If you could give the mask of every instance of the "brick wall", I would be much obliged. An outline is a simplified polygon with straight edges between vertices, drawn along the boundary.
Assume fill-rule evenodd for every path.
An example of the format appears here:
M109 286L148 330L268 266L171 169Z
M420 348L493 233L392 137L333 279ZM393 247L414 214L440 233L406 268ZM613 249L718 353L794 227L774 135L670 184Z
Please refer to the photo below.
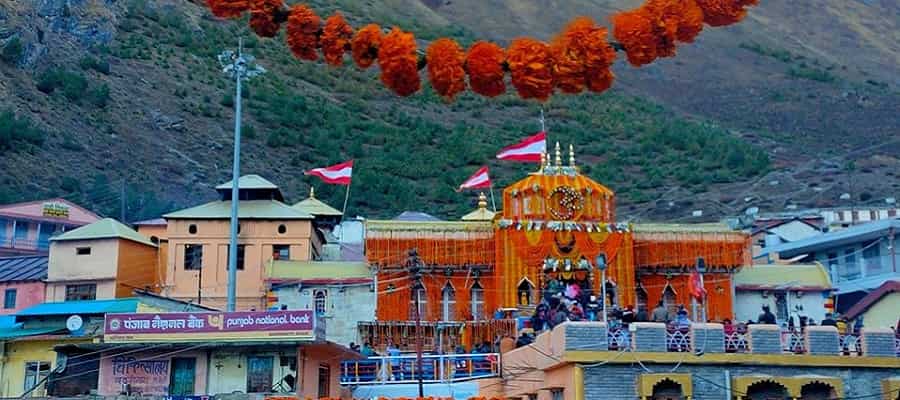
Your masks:
M840 339L836 327L830 326L808 326L805 333L806 347L809 354L816 355L838 355L840 352Z
M774 325L752 325L748 326L750 349L753 353L762 354L782 354L781 332L778 326Z

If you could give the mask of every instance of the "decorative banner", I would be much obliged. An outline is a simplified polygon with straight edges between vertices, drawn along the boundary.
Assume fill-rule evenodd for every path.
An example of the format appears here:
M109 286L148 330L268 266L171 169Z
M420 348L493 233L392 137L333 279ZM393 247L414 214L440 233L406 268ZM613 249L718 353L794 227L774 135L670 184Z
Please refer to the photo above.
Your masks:
M165 342L205 342L218 340L225 341L282 341L315 340L317 336L316 318L313 310L296 310L292 311L209 313L158 313L107 314L105 318L104 342L110 343Z

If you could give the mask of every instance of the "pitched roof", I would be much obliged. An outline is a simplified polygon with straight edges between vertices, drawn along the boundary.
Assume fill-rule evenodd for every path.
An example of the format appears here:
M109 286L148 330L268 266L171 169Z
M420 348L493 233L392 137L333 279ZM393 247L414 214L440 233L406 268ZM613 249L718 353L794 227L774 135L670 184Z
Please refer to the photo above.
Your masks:
M342 212L315 198L314 194L314 190L311 186L310 190L310 194L308 198L293 205L292 208L302 212L316 216L343 216Z
M22 217L53 222L81 225L87 224L99 220L101 217L89 210L63 198L53 198L51 199L37 200L33 201L0 205L0 215L5 215L15 217ZM52 217L42 217L38 212L44 203L61 203L78 212L70 213L69 219L63 219Z
M122 299L98 300L75 301L44 303L22 310L15 314L17 317L28 316L46 316L57 315L86 314L125 313L131 313L136 312L139 302L137 298L126 298Z
M875 290L871 292L860 300L843 315L849 320L852 320L864 313L884 297L892 293L900 291L900 281L892 280L886 282Z
M803 290L828 290L832 288L831 280L825 268L819 263L813 264L773 264L755 265L751 267L742 269L734 275L735 289L752 290L771 290L780 289Z
M478 208L475 210L463 216L460 220L467 221L492 221L496 214L496 212L487 209L487 199L484 193L480 193L478 201Z
M272 219L276 220L285 219L313 219L312 215L295 209L277 200L248 200L239 202L239 219ZM230 218L231 208L231 201L215 201L187 209L176 211L162 216L167 219L226 219Z
M393 219L396 221L429 221L433 222L442 221L442 220L429 214L423 212L411 211L404 211Z
M272 261L268 268L268 276L270 281L316 283L337 283L351 281L364 283L372 280L372 274L365 262L327 262L305 261Z
M278 189L278 186L258 175L252 174L241 176L238 180L239 189ZM232 189L233 179L227 182L216 186L216 190L221 190Z
M47 278L48 264L48 256L23 256L19 257L12 257L0 258L0 282L40 281Z
M167 224L166 220L163 218L154 218L156 219L151 219L139 221L137 222L133 222L132 225L137 226L166 226Z
M773 253L777 253L783 258L788 258L807 253L880 238L885 236L890 229L900 230L900 219L887 219L854 226L847 228L779 245L763 248L760 254L762 256Z
M105 218L101 220L93 223L64 233L49 240L54 241L88 240L118 238L132 241L150 246L156 247L157 245L144 236L135 231L129 227L111 218Z

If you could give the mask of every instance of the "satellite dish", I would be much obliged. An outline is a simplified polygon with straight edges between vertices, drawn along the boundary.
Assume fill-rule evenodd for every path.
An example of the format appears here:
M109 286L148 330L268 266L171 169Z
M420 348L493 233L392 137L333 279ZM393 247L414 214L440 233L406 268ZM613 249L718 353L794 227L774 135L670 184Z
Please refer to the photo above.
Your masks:
M78 315L72 315L67 319L66 324L66 328L71 332L75 332L79 330L83 327L83 319Z

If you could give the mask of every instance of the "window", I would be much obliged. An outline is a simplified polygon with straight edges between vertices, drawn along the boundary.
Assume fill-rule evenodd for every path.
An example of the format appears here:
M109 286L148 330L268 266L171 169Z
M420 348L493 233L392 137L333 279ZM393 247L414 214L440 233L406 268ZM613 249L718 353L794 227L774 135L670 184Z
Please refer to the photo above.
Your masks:
M451 285L448 282L442 291L442 317L443 321L453 321L455 318L455 308L456 304L455 297L455 291Z
M246 245L237 245L237 261L236 270L244 270L245 262L245 257ZM229 261L230 263L230 246L226 247L227 251L226 260ZM226 271L228 267L228 262L226 264Z
M856 279L860 277L860 266L857 260L856 250L852 248L846 250L844 254L844 260L843 267L840 272L841 279L846 280L852 280Z
M23 241L27 239L29 228L29 223L24 221L14 221L14 240L18 242L19 241Z
M552 390L551 391L551 400L563 400L564 398L564 394L563 389L554 389Z
M271 356L253 356L248 357L247 368L247 393L267 393L272 391L273 381L273 368L274 358Z
M420 284L412 289L411 293L410 302L410 319L415 319L416 311L422 319L426 319L426 306L427 298L426 293L424 287Z
M276 260L290 260L290 245L273 245L273 258Z
M318 290L314 292L314 302L315 312L319 314L325 314L327 310L327 291L323 290Z
M90 255L91 253L91 247L78 247L80 248L76 248L76 254L79 255Z
M874 276L885 272L882 268L883 265L880 253L880 242L875 241L865 244L862 256L865 267L865 276Z
M51 367L49 362L43 361L32 361L30 362L26 362L25 367L25 371L24 390L27 391L35 387L49 375ZM32 395L42 396L43 394L39 391L36 393L32 393Z
M65 290L65 301L92 300L96 300L96 284L77 284L75 285L66 285Z
M326 364L320 364L318 372L318 398L328 398L330 395L330 389L331 375L330 366Z
M190 226L189 224L188 230L189 234L197 234L198 230L197 225L193 224L191 224Z
M184 270L198 270L202 268L203 245L199 244L185 244L184 247Z
M481 320L484 316L484 291L480 284L476 282L471 289L471 311L473 320Z
M14 309L16 306L17 289L5 289L4 305L4 309Z
M278 233L281 234L286 234L287 230L287 229L286 225L282 224L278 226Z

